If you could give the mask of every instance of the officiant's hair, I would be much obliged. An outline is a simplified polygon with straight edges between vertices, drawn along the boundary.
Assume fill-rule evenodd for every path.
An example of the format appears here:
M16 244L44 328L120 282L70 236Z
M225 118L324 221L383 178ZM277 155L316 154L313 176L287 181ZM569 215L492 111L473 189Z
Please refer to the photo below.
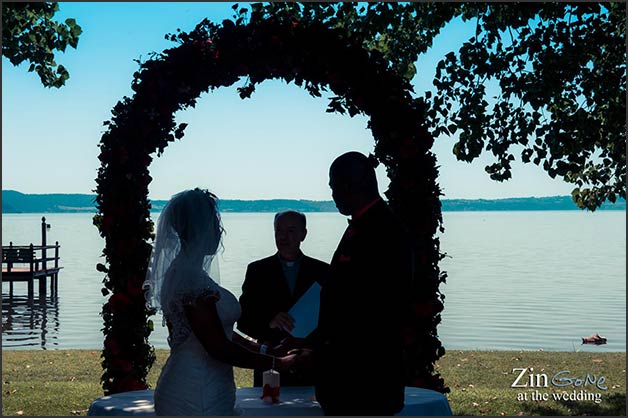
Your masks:
M307 223L305 214L302 213L297 211L291 210L287 210L285 211L279 212L275 214L274 221L274 225L275 227L279 218L285 215L295 215L299 220L302 224L303 229L306 229L306 225Z
M334 160L330 168L330 172L333 172L335 176L338 176L354 190L365 192L370 194L374 193L378 193L378 187L375 169L377 162L361 153L356 151L352 151L341 155Z

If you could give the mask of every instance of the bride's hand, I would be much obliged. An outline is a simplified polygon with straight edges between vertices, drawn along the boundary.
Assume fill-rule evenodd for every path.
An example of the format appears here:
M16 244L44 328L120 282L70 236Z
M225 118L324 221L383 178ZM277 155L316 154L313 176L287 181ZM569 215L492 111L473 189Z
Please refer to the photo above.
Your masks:
M310 368L312 364L312 349L296 349L288 352L288 355L278 358L279 362L284 367L288 370L296 368Z

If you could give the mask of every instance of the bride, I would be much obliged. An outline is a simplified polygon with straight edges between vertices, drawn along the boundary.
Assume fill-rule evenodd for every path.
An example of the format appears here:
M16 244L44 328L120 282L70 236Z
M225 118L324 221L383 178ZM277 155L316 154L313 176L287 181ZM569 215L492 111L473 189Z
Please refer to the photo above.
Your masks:
M216 196L205 190L195 189L178 193L168 202L159 218L155 245L145 284L148 306L162 311L169 330L168 342L171 350L170 355L161 372L155 391L155 411L157 415L234 415L235 387L233 367L286 370L294 361L294 355L278 358L258 353L259 345L233 332L233 326L240 316L240 306L235 296L216 282L217 277L210 277L210 265L220 245L223 231L216 203Z

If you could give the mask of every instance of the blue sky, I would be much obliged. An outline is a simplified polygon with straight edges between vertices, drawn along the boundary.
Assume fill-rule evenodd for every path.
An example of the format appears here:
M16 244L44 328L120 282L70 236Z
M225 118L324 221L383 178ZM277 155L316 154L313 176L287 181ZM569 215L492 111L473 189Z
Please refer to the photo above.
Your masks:
M206 16L217 23L232 16L231 3L60 3L60 12L54 17L60 21L72 16L84 28L77 47L57 56L57 61L70 71L70 79L62 89L44 89L35 73L27 73L28 63L15 67L2 57L2 188L29 193L91 193L95 186L100 138L104 130L102 122L110 118L113 106L125 95L130 96L132 76L139 66L133 60L175 45L163 37L179 28L187 32ZM241 100L235 90L241 83L203 95L195 108L178 113L177 121L190 123L183 139L172 144L151 164L150 198L164 200L181 190L198 186L210 189L223 199L269 199L273 198L331 200L327 175L332 159L347 151L356 150L367 154L373 150L372 136L366 128L367 118L325 113L327 97L315 99L298 87L274 80L258 86L251 99ZM447 198L493 198L568 195L574 186L557 179L551 179L539 166L514 164L513 179L503 183L491 181L483 168L492 159L487 155L470 164L457 161L451 151L455 138L439 137L434 146L441 172L438 181ZM418 73L413 82L417 93L431 88L436 64L447 51L454 50L473 32L474 24L456 22L441 33L430 51L417 62ZM383 167L378 167L380 190L385 190L388 183Z

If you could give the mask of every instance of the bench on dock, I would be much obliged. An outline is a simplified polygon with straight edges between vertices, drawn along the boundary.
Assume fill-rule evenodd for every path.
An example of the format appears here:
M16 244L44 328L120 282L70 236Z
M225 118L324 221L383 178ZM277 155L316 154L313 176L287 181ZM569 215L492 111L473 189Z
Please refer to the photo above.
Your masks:
M45 222L45 218L42 218L42 245L14 246L12 242L6 247L2 246L2 282L8 281L10 286L9 290L12 295L13 291L13 282L26 281L28 284L28 292L29 296L33 296L33 283L35 279L39 279L39 290L40 296L46 293L46 278L50 276L50 283L51 293L56 292L58 287L58 273L61 268L59 265L59 250L60 246L57 240L54 245L46 245L46 229L50 227ZM47 257L47 250L54 250L54 257ZM52 262L50 266L47 262Z
M30 271L34 270L33 264L35 261L35 254L33 249L29 247L11 247L7 248L2 248L2 264L7 263L7 269L6 271L10 273L12 271L14 263L25 264L30 264Z
M13 282L24 281L28 282L28 293L33 294L33 283L35 279L39 279L39 287L40 293L45 292L46 277L51 277L51 292L57 291L58 283L58 271L63 268L58 265L59 259L59 245L57 241L55 245L45 246L13 246L12 243L7 247L2 247L2 273L3 281L9 281L10 293L13 293ZM55 257L47 257L42 253L46 250L55 250ZM39 258L36 251L41 251L42 255ZM53 262L53 266L48 266L47 261Z

